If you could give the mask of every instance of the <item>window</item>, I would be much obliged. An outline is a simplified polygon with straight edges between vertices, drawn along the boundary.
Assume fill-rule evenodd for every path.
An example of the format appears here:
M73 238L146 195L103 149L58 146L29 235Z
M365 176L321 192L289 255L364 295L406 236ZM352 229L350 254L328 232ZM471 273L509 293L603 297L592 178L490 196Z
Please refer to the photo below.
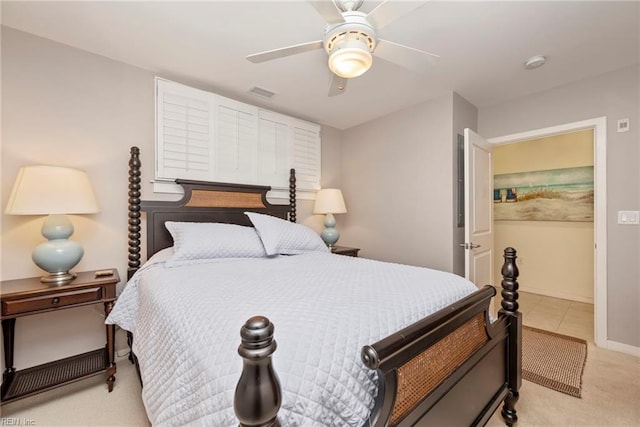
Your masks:
M271 183L272 187L287 188L289 184L289 169L296 166L292 163L292 129L290 125L290 117L264 110L259 110L258 133L259 137L258 142L259 161L258 166L258 181Z
M258 108L222 97L217 97L215 104L217 118L213 144L214 150L214 176L216 181L244 183L257 183L258 137L258 126L257 122Z
M179 192L175 186L165 184L178 178L211 181L266 185L276 189L288 189L289 168L296 168L297 186L300 191L315 191L319 189L321 165L321 141L319 125L246 104L211 93L162 79L156 78L157 99L156 106L156 192Z
M187 176L192 179L203 180L209 179L212 173L210 164L211 154L211 124L210 103L206 100L205 92L179 85L168 86L165 81L158 80L157 101L156 111L157 117L157 137L156 153L157 161L156 178L163 179L173 179Z
M292 165L296 170L296 176L298 185L302 188L306 188L319 189L320 166L321 149L320 142L320 128L314 129L302 123L294 123L292 127L293 135L293 160Z

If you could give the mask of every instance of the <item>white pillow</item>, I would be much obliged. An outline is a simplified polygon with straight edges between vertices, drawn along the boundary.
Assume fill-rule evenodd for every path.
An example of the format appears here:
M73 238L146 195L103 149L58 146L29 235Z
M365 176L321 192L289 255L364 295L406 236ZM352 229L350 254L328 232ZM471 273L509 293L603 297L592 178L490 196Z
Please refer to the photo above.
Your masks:
M290 222L273 216L249 212L245 212L253 224L261 240L267 255L292 255L301 254L307 252L329 252L329 249L319 235L307 226Z
M165 266L172 266L184 261L198 259L235 258L257 258L266 256L265 250L259 237L253 228L239 225L220 223L174 222L168 221L164 223L174 239L174 252L172 257L166 262Z

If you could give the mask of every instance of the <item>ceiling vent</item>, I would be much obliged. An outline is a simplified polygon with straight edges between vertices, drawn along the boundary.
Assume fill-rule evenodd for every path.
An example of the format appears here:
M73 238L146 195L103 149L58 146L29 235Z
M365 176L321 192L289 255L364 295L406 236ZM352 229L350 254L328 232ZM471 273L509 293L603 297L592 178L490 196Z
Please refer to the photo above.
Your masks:
M276 93L260 87L256 86L252 86L249 90L248 92L255 95L265 98L269 99L273 97Z

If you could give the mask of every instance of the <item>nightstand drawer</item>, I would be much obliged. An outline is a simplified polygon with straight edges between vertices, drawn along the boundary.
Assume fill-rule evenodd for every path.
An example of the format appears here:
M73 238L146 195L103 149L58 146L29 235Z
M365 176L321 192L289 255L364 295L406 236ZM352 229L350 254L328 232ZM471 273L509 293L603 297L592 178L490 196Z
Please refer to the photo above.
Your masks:
M14 315L16 314L61 307L101 300L102 296L102 287L96 287L87 289L50 295L29 298L12 301L10 300L2 302L2 315Z

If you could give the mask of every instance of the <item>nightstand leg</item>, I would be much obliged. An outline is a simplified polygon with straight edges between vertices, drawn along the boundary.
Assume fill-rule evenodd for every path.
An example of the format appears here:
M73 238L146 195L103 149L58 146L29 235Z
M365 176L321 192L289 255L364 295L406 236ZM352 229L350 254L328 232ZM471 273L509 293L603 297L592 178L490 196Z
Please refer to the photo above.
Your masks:
M108 391L111 392L115 381L116 366L115 359L115 325L111 324L106 324L106 336L107 340L106 349L108 361L106 362L108 363L106 372L107 378ZM114 305L113 301L104 303L105 309L105 318L109 315Z
M1 391L1 397L4 397L11 383L15 372L14 363L14 348L15 326L16 321L15 317L10 319L5 319L1 321L2 326L4 353L5 370L3 374L3 379Z
M127 331L127 341L129 348L129 354L128 358L132 364L135 364L134 359L132 347L133 343L133 336L131 332L129 331Z

